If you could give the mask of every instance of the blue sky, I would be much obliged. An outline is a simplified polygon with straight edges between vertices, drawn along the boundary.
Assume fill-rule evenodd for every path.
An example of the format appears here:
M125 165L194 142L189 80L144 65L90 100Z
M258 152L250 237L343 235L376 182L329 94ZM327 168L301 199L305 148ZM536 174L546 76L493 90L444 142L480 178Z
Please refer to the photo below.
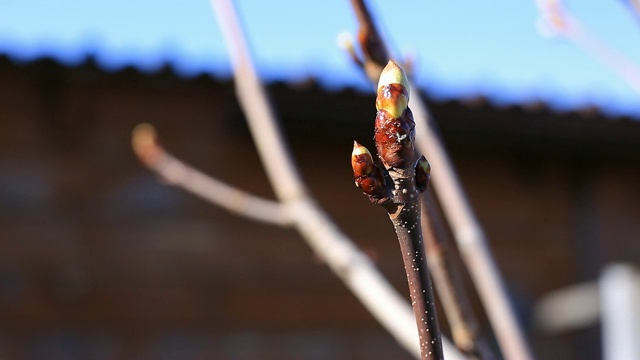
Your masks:
M439 98L455 98L484 94L501 105L541 99L562 110L587 105L596 105L613 114L630 114L640 118L640 96L613 71L567 41L542 37L536 27L538 12L534 1L495 0L490 2L452 0L443 1L427 0L369 0L370 5L386 37L396 54L413 53L418 58L417 83ZM186 76L205 72L223 76L229 76L229 66L221 36L207 0L55 0L0 0L0 52L25 61L50 54L69 64L80 62L88 54L94 54L106 69L115 69L132 64L146 71L152 71L168 61ZM366 82L336 43L337 34L346 31L356 32L356 22L347 0L306 1L302 0L237 0L237 4L261 74L264 78L294 80L314 75L328 88L351 86L367 89ZM621 1L584 0L566 2L571 12L596 34L640 66L640 25Z

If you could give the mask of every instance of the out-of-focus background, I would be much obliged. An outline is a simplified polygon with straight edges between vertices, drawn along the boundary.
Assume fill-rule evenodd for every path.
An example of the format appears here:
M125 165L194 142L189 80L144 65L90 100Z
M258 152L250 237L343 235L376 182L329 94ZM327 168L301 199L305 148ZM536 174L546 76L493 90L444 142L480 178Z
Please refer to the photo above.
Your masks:
M161 181L137 162L130 148L131 129L141 121L155 124L166 148L207 173L259 195L273 197L235 97L226 51L207 1L4 1L0 3L0 359L410 359L294 232L236 217ZM534 2L469 3L460 1L369 1L374 14L396 52L415 56L415 79L422 88L472 204L486 232L534 351L540 359L602 359L601 292L596 288L614 264L632 266L640 261L640 97L622 76L565 39L547 39ZM394 233L382 210L370 204L353 184L349 160L353 138L371 146L375 98L364 76L336 44L337 33L356 30L356 21L347 1L298 2L236 1L261 75L265 79L296 160L314 195L336 222L367 253L402 294L408 291ZM625 2L571 3L575 15L605 42L640 65L640 26ZM575 287L580 284L579 302L555 302L547 295ZM566 324L548 322L572 313Z

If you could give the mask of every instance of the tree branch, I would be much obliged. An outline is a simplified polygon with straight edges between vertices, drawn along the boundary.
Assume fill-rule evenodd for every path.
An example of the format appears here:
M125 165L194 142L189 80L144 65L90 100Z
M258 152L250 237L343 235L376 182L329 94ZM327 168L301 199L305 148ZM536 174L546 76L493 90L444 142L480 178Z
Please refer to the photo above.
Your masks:
M559 35L568 40L581 49L617 73L619 77L632 87L640 95L640 68L631 60L622 53L599 38L569 13L559 0L538 0L538 5L543 19L550 29L553 35ZM636 16L640 8L640 3L637 1L633 1L629 4L635 11Z
M143 164L161 176L168 184L180 187L202 198L235 214L259 221L281 226L290 226L292 221L285 207L280 203L255 196L224 183L197 170L177 159L167 152L158 143L155 129L150 124L140 124L133 129L132 142L134 151Z
M632 13L638 22L640 22L640 0L623 0L624 3L626 3Z
M410 104L416 121L416 144L419 150L428 157L436 170L432 175L432 180L443 210L454 233L454 237L496 334L500 346L506 358L528 360L532 357L523 333L516 319L501 277L487 243L486 237L472 210L442 142L436 125L425 104L419 96L419 90L411 85L409 91L415 94ZM367 65L365 56L365 71L372 83L376 84L377 78L370 70L375 65ZM356 13L367 10L363 0L357 2ZM370 31L377 31L376 26L363 26ZM363 46L362 51L368 51ZM377 64L380 68L384 64ZM387 48L383 43L382 47Z
M411 311L402 298L384 278L367 257L343 234L309 196L289 155L283 138L275 120L275 113L268 103L264 90L251 63L249 53L231 1L227 0L211 0L211 5L222 31L226 45L231 57L238 98L247 118L248 124L271 183L280 202L288 208L293 224L315 252L342 279L345 284L382 325L412 354L418 354L416 328L410 325L413 321ZM445 347L450 359L465 359L453 348L448 343Z
M432 359L443 360L441 340L442 336L438 325L435 303L423 240L420 219L420 195L427 187L430 170L429 164L424 157L419 157L414 147L415 135L415 124L411 111L408 107L409 98L408 81L403 70L391 60L380 75L376 101L375 140L377 152L383 167L378 167L367 149L355 142L352 154L352 166L356 183L373 203L385 207L396 231L408 281L411 303L413 307L419 335L422 360Z
M449 236L432 188L431 186L423 196L422 206L424 213L421 219L425 241L426 253L433 280L450 327L453 340L458 349L471 357L486 360L494 360L496 357L486 340L479 335L480 328L467 294L462 283L458 265L451 253Z

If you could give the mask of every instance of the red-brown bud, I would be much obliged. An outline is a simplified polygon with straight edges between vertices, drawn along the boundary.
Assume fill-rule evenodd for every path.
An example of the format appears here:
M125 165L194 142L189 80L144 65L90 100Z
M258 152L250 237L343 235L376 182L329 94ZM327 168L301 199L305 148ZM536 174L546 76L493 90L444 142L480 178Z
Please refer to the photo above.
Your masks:
M371 201L378 204L382 204L389 201L390 194L385 184L383 175L379 167L374 162L370 152L365 147L354 141L354 145L351 160L352 167L356 186L362 189L365 194L368 195Z
M377 114L375 124L375 141L378 154L386 167L403 168L415 164L414 136L415 138L415 123L408 105L409 98L408 81L404 72L399 66L390 60L380 76L376 101Z
M402 168L411 165L415 162L415 151L414 147L415 131L415 123L411 112L408 107L400 118L393 118L389 113L384 110L379 110L376 117L375 124L375 141L378 154L386 167Z
M428 184L430 180L430 174L431 168L430 164L424 156L423 154L418 161L416 165L415 172L415 178L416 186L420 192L424 192L427 188Z

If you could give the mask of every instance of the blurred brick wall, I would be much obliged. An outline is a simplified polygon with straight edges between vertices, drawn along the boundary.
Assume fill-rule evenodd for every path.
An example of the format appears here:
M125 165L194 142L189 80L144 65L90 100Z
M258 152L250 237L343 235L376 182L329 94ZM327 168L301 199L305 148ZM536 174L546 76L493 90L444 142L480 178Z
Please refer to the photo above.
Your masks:
M168 69L148 76L131 69L105 74L89 61L71 70L47 60L21 66L3 58L0 62L0 357L10 359L404 359L410 358L383 330L292 230L276 228L235 217L178 189L165 186L137 163L128 146L131 129L140 121L156 124L164 144L177 156L227 182L265 197L273 197L229 82L207 78L179 79ZM601 265L616 260L640 261L640 247L637 243L640 209L638 124L624 119L609 123L598 113L555 114L547 109L496 108L481 100L469 103L447 102L432 105L470 198L487 233L525 323L529 325L529 310L535 299L549 291L580 280L593 279ZM353 138L370 146L374 111L372 97L350 91L330 92L305 83L294 85L275 84L271 88L298 163L315 196L345 232L367 251L402 294L407 288L393 232L382 210L370 205L353 185L349 161ZM537 353L546 359L587 359L575 349L575 336L551 337L531 333Z

